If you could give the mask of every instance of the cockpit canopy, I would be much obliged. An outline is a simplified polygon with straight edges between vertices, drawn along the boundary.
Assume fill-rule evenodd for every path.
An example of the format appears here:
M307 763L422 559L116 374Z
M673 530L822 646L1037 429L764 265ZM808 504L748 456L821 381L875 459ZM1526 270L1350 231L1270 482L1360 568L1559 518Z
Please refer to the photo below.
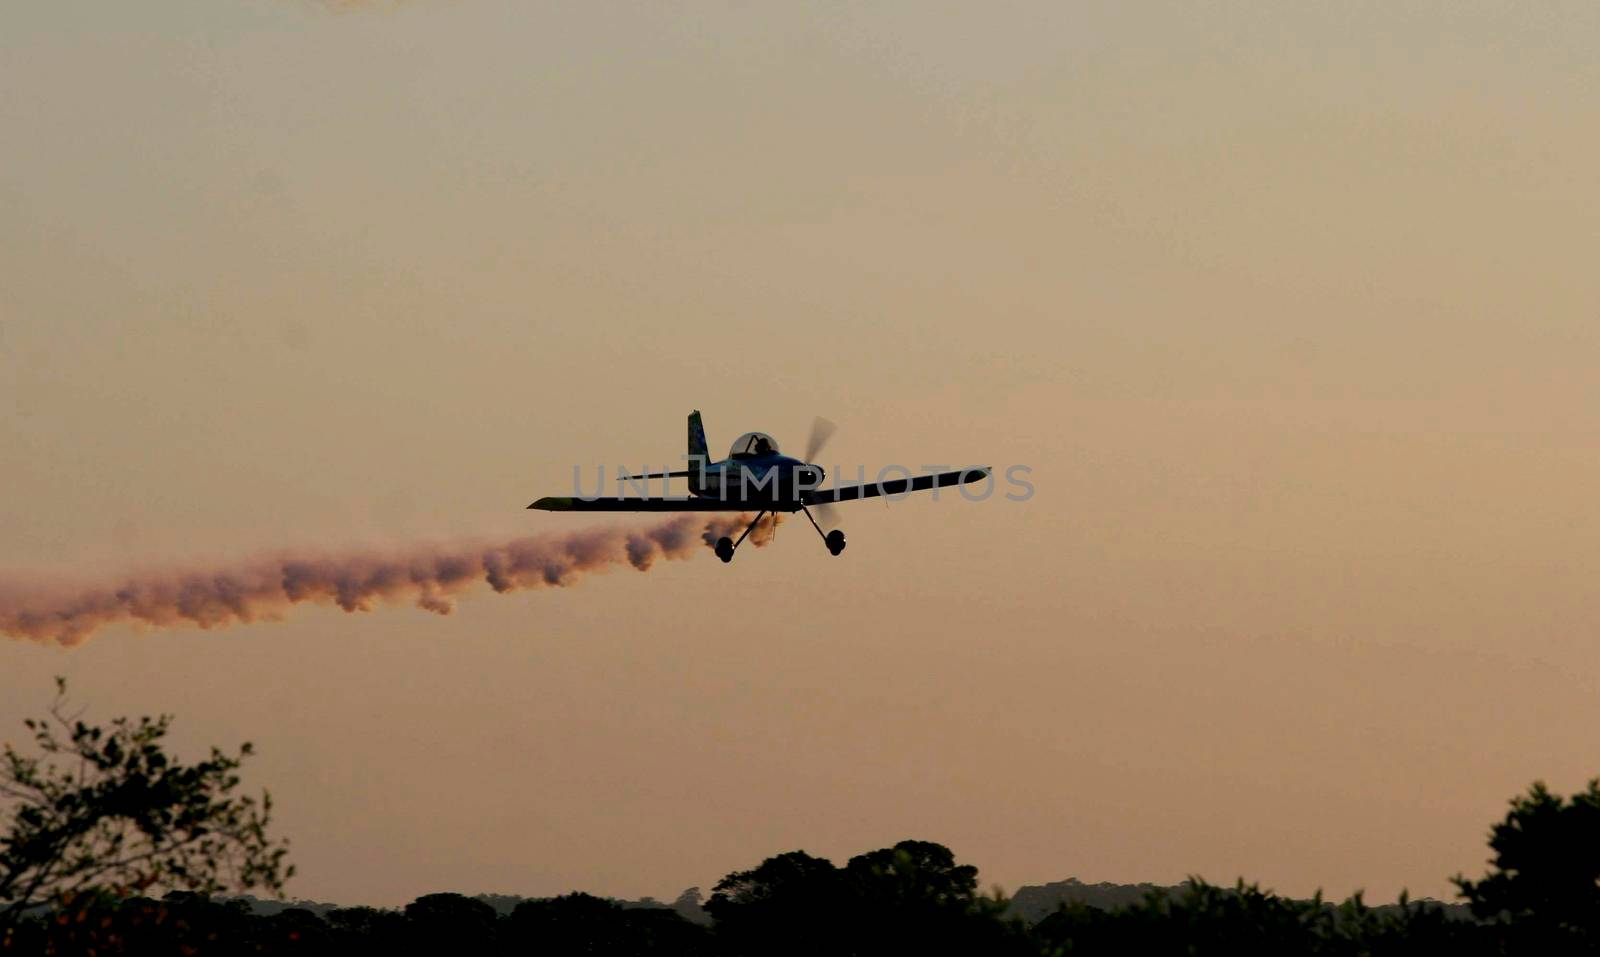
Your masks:
M747 432L739 437L734 443L730 451L730 458L744 458L779 453L778 443L770 435L760 432Z

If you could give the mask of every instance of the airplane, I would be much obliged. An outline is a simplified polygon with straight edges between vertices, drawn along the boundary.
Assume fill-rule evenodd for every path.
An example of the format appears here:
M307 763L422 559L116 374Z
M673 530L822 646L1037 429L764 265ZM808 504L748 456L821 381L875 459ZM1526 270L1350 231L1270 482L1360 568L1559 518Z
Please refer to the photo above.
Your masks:
M845 534L839 529L824 533L811 512L812 506L825 513L833 504L885 495L892 496L986 480L993 472L988 466L820 490L826 472L812 462L835 429L833 423L817 418L803 460L781 455L777 442L766 432L747 432L738 437L725 460L710 461L707 442L699 409L688 415L688 460L695 466L691 469L625 477L629 481L688 478L690 497L543 497L526 507L548 511L638 512L697 512L761 510L736 541L724 535L715 545L715 553L725 564L767 513L803 511L831 554L837 557L846 547Z

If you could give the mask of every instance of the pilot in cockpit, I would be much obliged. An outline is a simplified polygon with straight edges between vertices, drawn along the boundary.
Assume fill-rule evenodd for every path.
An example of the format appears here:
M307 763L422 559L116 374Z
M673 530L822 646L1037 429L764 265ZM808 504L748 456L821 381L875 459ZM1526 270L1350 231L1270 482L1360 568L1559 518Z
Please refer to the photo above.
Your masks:
M739 436L730 450L730 456L734 458L745 458L775 455L780 451L777 442L769 435L759 432L748 432Z

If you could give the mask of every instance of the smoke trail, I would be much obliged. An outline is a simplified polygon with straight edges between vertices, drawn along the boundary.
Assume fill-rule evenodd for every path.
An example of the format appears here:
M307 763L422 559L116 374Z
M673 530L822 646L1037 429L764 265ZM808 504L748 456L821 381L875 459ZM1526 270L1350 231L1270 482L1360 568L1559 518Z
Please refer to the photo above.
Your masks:
M531 588L571 586L587 573L627 563L643 572L661 559L683 559L695 554L697 544L710 547L723 535L738 534L750 517L734 515L685 515L648 529L597 528L562 536L525 537L497 543L445 547L423 546L334 557L278 556L215 569L130 575L120 583L108 586L24 588L0 584L0 632L12 637L76 646L105 626L126 622L141 626L218 628L237 624L281 619L288 607L303 603L333 604L347 612L369 611L378 603L410 601L428 611L449 615L459 594L481 582L501 593ZM768 515L749 536L758 548L770 541L780 517Z

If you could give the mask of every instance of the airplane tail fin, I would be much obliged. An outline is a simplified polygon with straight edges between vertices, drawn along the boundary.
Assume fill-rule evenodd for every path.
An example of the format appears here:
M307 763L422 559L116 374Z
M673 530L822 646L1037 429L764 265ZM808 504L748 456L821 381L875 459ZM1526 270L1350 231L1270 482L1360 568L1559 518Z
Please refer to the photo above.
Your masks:
M708 446L699 410L693 410L688 417L688 455L692 457L699 456L703 464L709 462Z

